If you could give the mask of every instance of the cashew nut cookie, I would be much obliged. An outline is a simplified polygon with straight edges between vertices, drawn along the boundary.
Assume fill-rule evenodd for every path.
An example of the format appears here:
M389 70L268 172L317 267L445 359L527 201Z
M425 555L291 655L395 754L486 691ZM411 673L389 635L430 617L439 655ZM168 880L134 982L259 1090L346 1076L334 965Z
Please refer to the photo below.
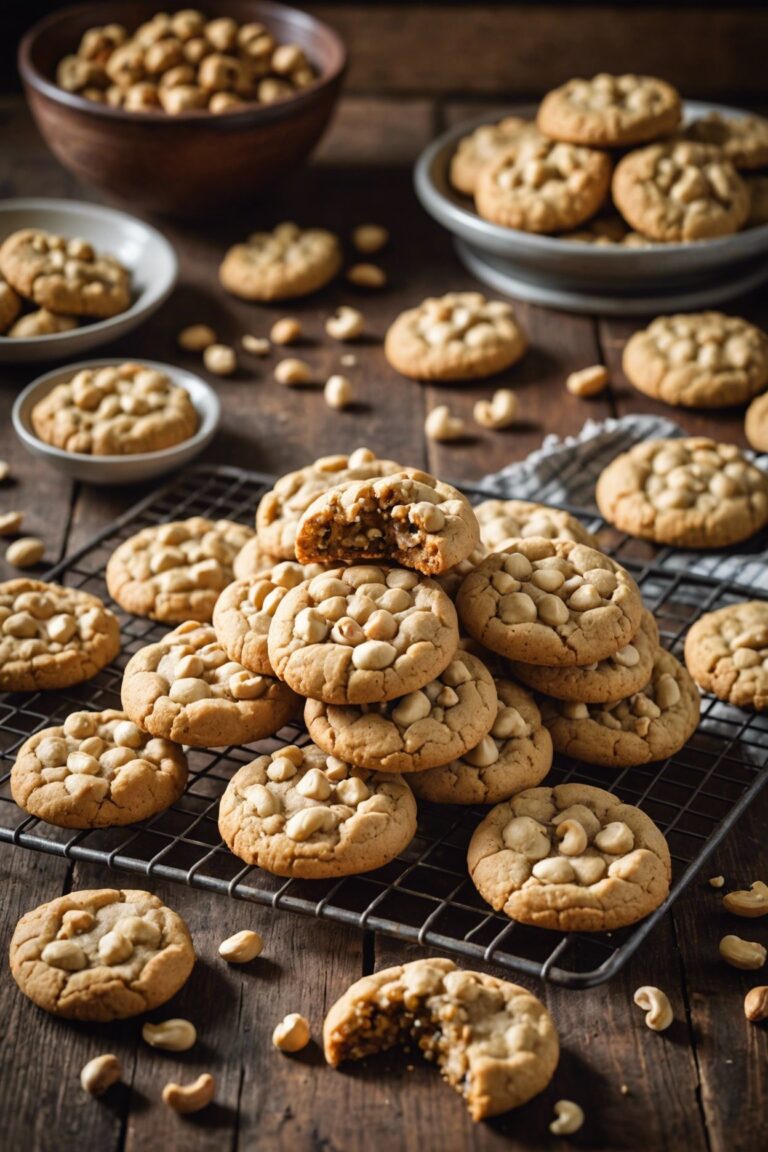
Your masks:
M96 596L81 590L26 578L19 578L0 583L0 690L27 692L69 687L89 679L109 663L120 652L120 633L117 619Z
M552 740L548 731L543 725L539 709L530 694L514 682L496 677L495 684L497 695L497 714L491 729L474 748L449 764L415 774L409 781L417 798L433 802L465 805L496 804L522 790L539 784L550 770L553 756Z
M333 705L314 700L306 701L304 716L308 731L315 743L327 753L364 768L382 772L419 773L427 769L446 764L468 752L488 733L497 715L497 698L493 678L482 662L470 653L460 651L439 676L421 689L384 703L356 705Z
M620 161L613 176L612 192L617 208L631 227L652 240L666 242L692 241L731 234L739 230L748 218L750 205L748 189L734 167L718 147L673 139L631 152Z
M542 504L514 499L486 499L473 508L480 526L480 535L483 543L490 551L505 551L511 540L535 536L550 539L567 539L593 547L598 547L596 539L577 518L565 511Z
M658 78L633 74L613 75L601 73L588 80L577 78L548 93L540 105L537 116L537 127L543 134L556 140L596 147L617 147L650 141L673 131L681 120L681 100L678 92L668 83Z
M375 870L392 860L409 844L416 832L416 804L408 784L397 774L372 774L310 746L287 746L260 757L239 769L229 783L219 805L219 831L234 855L275 875L317 879L355 874Z
M468 558L480 542L478 521L467 498L455 488L420 470L409 469L378 479L348 481L332 488L315 499L299 520L295 545L297 558L303 562L344 563L383 560L417 570L425 575L436 575L447 571Z
M10 338L21 339L27 339L61 333L73 330L79 325L76 317L57 315L43 308L22 315L5 334Z
M654 659L651 677L643 689L617 702L594 704L559 700L543 697L539 701L544 724L550 731L556 751L591 764L609 767L627 767L663 760L679 751L697 729L700 713L700 698L695 683L686 669L671 653L659 648Z
M304 565L290 561L280 561L251 578L232 582L219 596L213 612L213 626L219 642L230 659L238 661L249 671L274 675L268 658L267 637L272 618L278 604L287 591L323 572L326 568L319 564Z
M154 1009L169 1000L185 983L194 967L195 955L189 932L183 919L150 893L139 890L96 889L76 891L43 904L20 918L10 944L10 963L12 974L22 992L41 1009L63 1018L102 1023L131 1017Z
M169 808L183 793L187 778L187 760L181 748L166 740L148 737L121 711L107 710L102 712L75 712L69 715L63 725L44 729L27 740L20 749L11 773L11 791L16 803L32 815L60 827L79 828L109 827L133 823Z
M502 118L497 124L483 124L459 140L457 148L451 159L449 174L450 182L456 190L467 196L474 194L480 169L515 142L523 132L530 131L533 127L532 122L515 116Z
M544 234L570 231L597 213L604 203L610 187L612 164L607 154L591 148L546 139L535 133L528 133L495 159L483 167L478 176L475 198L478 215L496 224L529 232Z
M597 550L570 540L534 538L514 541L514 551L492 554L466 577L457 595L457 609L462 625L479 643L512 660L560 667L591 664L611 656L630 642L640 626L642 607L641 595L630 573Z
M753 449L761 453L768 452L768 393L764 393L753 400L747 409L745 416L745 431L746 439Z
M719 147L728 159L739 170L759 169L768 166L768 119L754 115L739 117L726 117L716 112L712 112L687 126L684 133L687 139Z
M253 530L239 523L223 519L212 521L199 516L185 520L155 525L142 530L121 543L109 558L106 571L106 583L110 595L126 612L169 623L178 623L192 619L209 623L218 595L233 579L233 561L247 541L253 537Z
M701 688L738 707L768 711L768 601L744 601L703 615L689 630L685 644L685 661L690 673Z
M540 1001L523 987L490 975L457 968L450 959L434 958L417 960L368 975L352 984L330 1009L323 1025L324 1057L334 1068L347 1060L357 1060L402 1044L416 1044L428 1061L437 1064L445 1081L463 1096L473 1120L478 1121L522 1105L543 1090L551 1080L559 1059L559 1041L553 1020Z
M123 708L131 720L152 735L195 747L207 748L246 744L278 732L297 713L299 702L291 691L273 677L248 671L240 663L230 660L211 627L188 620L158 642L142 648L133 655L125 668L121 692Z
M659 543L688 548L717 548L748 539L768 522L768 476L748 461L735 445L719 443L704 436L691 438L650 440L638 444L612 461L599 476L596 488L596 502L606 520L631 535Z
M510 666L515 676L529 687L561 700L588 703L602 703L619 701L643 689L648 683L652 674L654 658L659 647L658 627L652 613L643 608L640 626L630 642L609 657L588 665L559 668L550 668L514 661Z
M331 570L287 592L277 606L268 635L268 656L277 675L299 694L331 704L358 704L382 702L414 692L433 681L450 663L459 645L458 624L454 604L436 583L405 569L374 566L356 566Z
M131 289L130 274L116 258L107 254L97 254L87 240L73 239L31 228L15 232L5 240L0 248L0 270L5 278L18 293L53 313L96 318L110 317L126 310L131 305Z
M279 558L263 550L256 536L252 536L245 544L233 561L233 572L236 580L249 580L258 575L265 570L281 562Z
M384 350L389 364L404 376L418 380L460 381L491 376L516 363L524 354L528 345L527 338L517 322L512 305L505 301L489 300L479 292L452 292L440 297L428 297L417 306L401 313L386 332Z
M489 551L481 541L465 559L442 573L436 574L433 578L454 602L459 589L465 577L487 556Z
M673 405L708 408L746 403L768 386L768 337L761 330L741 319L714 312L658 317L645 329L635 333L626 344L623 354L623 370L629 381L640 392Z
M270 491L263 496L258 506L256 516L256 531L259 546L267 553L280 559L296 560L295 537L301 516L318 496L329 489L349 480L364 480L389 475L401 470L403 466L393 461L379 459L368 448L360 447L348 455L337 455L319 458L312 464L281 477Z
M247 300L274 301L304 296L319 290L335 277L341 267L342 255L338 239L331 233L322 229L302 229L292 223L281 223L271 232L254 232L246 242L235 245L228 250L219 270L220 280L224 288L233 294Z
M0 334L7 334L21 312L22 302L20 298L4 277L0 273Z
M644 812L602 789L581 783L529 789L492 809L473 834L468 851L468 865L471 878L481 895L492 907L519 922L555 930L585 932L606 931L632 924L650 914L668 895L671 876L670 852L663 834Z

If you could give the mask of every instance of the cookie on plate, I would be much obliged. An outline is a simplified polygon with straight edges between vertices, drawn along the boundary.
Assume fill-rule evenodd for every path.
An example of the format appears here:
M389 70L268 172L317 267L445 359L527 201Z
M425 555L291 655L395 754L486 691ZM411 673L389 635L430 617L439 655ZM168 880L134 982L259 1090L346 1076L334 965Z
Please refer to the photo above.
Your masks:
M4 277L0 273L0 334L6 334L18 317L22 307L22 302L20 298Z
M19 294L53 313L96 318L107 318L125 311L131 304L130 274L117 259L109 255L96 253L90 243L81 239L70 239L35 228L19 230L7 237L0 248L0 272Z
M596 502L606 520L633 536L685 548L717 548L748 539L768 522L768 476L748 461L735 445L719 443L704 437L643 441L615 459L600 474L596 488Z
M20 807L48 823L67 828L109 827L133 823L169 808L183 793L187 778L187 760L181 748L169 741L147 736L122 711L108 710L100 712L72 712L62 725L41 730L28 739L19 750L11 774L12 797Z
M673 131L681 120L681 101L679 93L669 83L654 77L630 74L616 75L601 73L588 80L576 78L549 92L544 98L539 108L536 122L539 130L552 139L596 147L619 147L648 142Z
M768 166L768 119L754 115L729 117L713 112L692 122L684 131L687 139L719 147L738 170L760 169Z
M164 637L162 641L142 648L133 655L125 668L121 691L123 708L131 720L152 735L195 747L206 748L245 744L273 734L297 714L299 702L287 687L271 676L250 672L237 662L229 659L211 627L189 620Z
M590 703L601 703L617 701L642 690L651 678L654 658L659 646L658 629L653 614L644 608L639 629L629 643L607 658L589 665L555 668L517 662L511 662L511 671L526 685L538 691L562 700Z
M625 345L622 367L629 381L638 391L672 405L707 408L745 403L768 386L768 335L742 319L715 312L658 317L646 328L634 334Z
M323 565L317 564L304 565L290 561L280 561L249 579L236 581L226 587L217 599L213 614L213 626L219 641L230 659L237 661L250 671L274 675L268 657L267 638L272 618L278 604L286 592L325 570Z
M408 469L380 479L347 481L320 495L303 514L298 525L295 547L298 560L304 563L350 563L381 560L417 570L427 576L445 572L468 558L480 542L478 521L467 498L454 487L418 470Z
M517 143L483 167L478 177L475 195L476 207L480 216L493 223L527 232L546 234L570 231L597 213L603 205L610 187L612 164L606 153L590 148L546 139L534 132L521 136Z
M96 596L81 590L26 578L19 578L0 583L0 690L27 692L69 687L91 678L117 655L120 649L120 633L117 619Z
M224 519L213 521L200 516L184 520L155 525L140 531L121 543L108 559L106 581L110 596L127 612L168 623L175 623L193 619L209 623L218 595L233 579L233 562L240 550L253 535L253 531L244 525Z
M276 875L318 879L371 871L393 860L408 844L416 833L416 804L408 784L397 774L374 774L328 755L311 744L302 748L288 746L258 758L236 771L220 801L219 831L233 854Z
M522 357L528 346L527 338L517 322L512 305L504 301L488 300L479 292L452 292L440 297L430 297L398 316L386 333L384 351L389 364L404 376L418 380L463 381L491 376L511 366Z
M478 891L492 907L519 922L553 930L585 932L608 931L637 922L651 913L668 895L671 876L670 852L663 834L644 812L602 789L581 783L529 789L492 809L473 834L468 851L468 870Z
M63 1018L102 1023L138 1015L164 1004L184 985L194 966L195 954L186 922L154 895L140 890L97 889L76 891L43 904L20 917L10 944L10 963L12 974L22 992L41 1009Z
M254 232L246 242L237 244L229 249L220 267L219 276L223 287L233 294L246 300L275 301L305 296L320 289L336 276L342 264L341 248L336 237L324 229L302 229L293 223L281 223L270 232Z
M750 203L748 189L734 167L718 148L683 140L671 140L631 152L620 161L613 176L612 192L617 208L632 228L654 241L675 242L699 240L736 233L748 219Z
M639 627L642 610L641 595L628 571L595 549L569 540L534 538L516 541L512 552L491 554L466 577L457 595L457 610L464 628L483 645L511 660L561 667L588 664L605 659L629 643Z
M71 331L78 326L77 318L55 314L44 308L42 308L21 316L12 326L6 334L9 338L28 339Z
M554 1021L539 1000L524 988L493 976L458 968L450 959L425 958L367 975L351 985L329 1011L322 1030L326 1062L335 1067L347 1060L360 1059L402 1043L415 1043L431 1063L438 1065L444 1079L463 1097L475 1122L524 1104L548 1086L559 1059L559 1043Z
M480 526L480 535L483 543L490 551L504 551L511 540L535 536L550 539L567 539L597 548L597 540L576 517L563 510L534 502L512 499L486 499L473 508Z
M383 702L418 690L439 676L454 657L459 642L455 605L435 582L401 568L370 566L333 569L288 592L278 604L268 635L268 655L276 674L300 695L332 704L357 704Z
M747 440L752 448L761 453L768 452L768 392L755 398L749 406L745 415L745 433Z
M419 773L426 769L446 764L468 752L487 734L497 715L496 689L491 674L479 659L467 652L460 651L439 676L419 690L381 704L333 705L310 699L306 702L304 716L308 731L315 743L327 753L364 768L382 772Z
M543 721L551 733L555 750L586 763L610 767L634 766L666 759L681 749L697 728L700 714L700 702L698 690L687 670L671 653L658 648L654 661L651 678L642 690L620 701L610 703L590 704L541 697L540 704Z
M282 476L260 501L256 515L256 527L258 546L266 553L279 559L295 560L295 541L298 524L304 512L320 494L345 481L357 479L362 480L384 476L402 470L402 465L390 460L379 459L369 449L360 447L350 454L322 457L305 467Z
M497 803L524 789L537 785L545 778L552 764L553 750L551 737L542 723L540 711L530 694L514 682L496 677L495 684L497 695L497 714L489 733L471 750L449 764L416 774L408 780L417 798L437 803L472 805Z
M465 195L473 196L479 172L483 166L516 141L523 132L530 131L533 127L533 123L516 116L509 116L502 119L497 123L481 125L459 140L456 150L451 159L449 174L450 181L454 188Z
M768 711L768 601L744 601L703 615L689 630L685 644L685 660L689 671L701 688L738 707Z

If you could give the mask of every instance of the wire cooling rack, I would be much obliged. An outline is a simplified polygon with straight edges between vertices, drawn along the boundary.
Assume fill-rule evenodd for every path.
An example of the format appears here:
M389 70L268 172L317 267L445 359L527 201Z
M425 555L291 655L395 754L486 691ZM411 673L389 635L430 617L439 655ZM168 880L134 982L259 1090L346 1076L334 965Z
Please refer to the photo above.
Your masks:
M630 957L768 779L768 716L739 711L706 696L699 729L683 750L665 762L620 770L600 769L557 756L547 783L580 782L604 787L645 810L666 834L673 860L673 887L666 903L639 925L607 934L561 934L514 923L492 911L478 895L466 872L466 852L471 834L483 815L483 809L421 804L416 838L396 860L372 873L327 881L285 880L243 863L222 844L217 827L218 801L232 774L256 755L284 744L307 741L302 725L289 725L274 738L243 748L189 752L190 779L183 797L167 811L131 827L81 831L58 829L25 814L10 798L9 774L17 749L34 731L62 722L71 710L120 707L121 674L130 654L168 631L164 626L119 612L124 647L119 658L89 682L61 692L0 695L0 840L38 851L174 881L271 906L325 918L439 948L471 961L492 961L501 967L574 987L592 986L612 977ZM132 509L49 575L61 582L105 596L104 572L109 555L121 541L144 527L195 515L252 523L256 504L273 481L268 477L227 467L202 466L191 470ZM753 595L736 584L692 574L671 563L676 557L616 532L598 517L573 509L599 537L602 548L631 570L657 620L664 645L679 653L686 629L704 612Z

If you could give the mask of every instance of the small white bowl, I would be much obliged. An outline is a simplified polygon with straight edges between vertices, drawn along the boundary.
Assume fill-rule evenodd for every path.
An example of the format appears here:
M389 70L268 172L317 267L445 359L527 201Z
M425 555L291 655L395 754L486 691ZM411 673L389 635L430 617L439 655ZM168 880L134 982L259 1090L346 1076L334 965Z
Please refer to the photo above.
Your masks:
M82 354L116 339L140 325L163 304L175 285L178 267L175 251L166 238L156 229L125 213L95 204L59 199L18 198L0 201L0 243L15 231L32 227L89 241L97 251L114 255L132 274L133 302L127 310L113 317L100 320L83 319L78 327L68 332L30 338L11 338L0 335L0 363L9 363L63 359Z
M71 478L99 485L117 485L141 482L181 467L198 455L212 440L220 419L220 403L217 394L203 379L179 367L144 359L130 361L166 374L176 384L186 389L198 414L200 427L192 437L174 446L154 452L125 455L98 456L65 451L44 442L34 433L31 417L33 407L58 384L69 380L80 370L107 367L122 363L119 358L89 360L58 368L37 378L20 393L13 406L12 421L18 437L31 454L41 459Z

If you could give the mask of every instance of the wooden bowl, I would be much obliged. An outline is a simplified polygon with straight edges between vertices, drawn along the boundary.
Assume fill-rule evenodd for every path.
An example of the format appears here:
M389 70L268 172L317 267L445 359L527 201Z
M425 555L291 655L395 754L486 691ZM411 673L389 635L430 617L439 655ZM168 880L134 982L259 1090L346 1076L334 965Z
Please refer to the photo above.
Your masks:
M268 0L206 0L204 9L212 18L229 15L241 22L264 22L279 41L300 44L318 73L317 81L288 99L269 105L247 105L243 110L217 115L198 109L174 116L162 113L135 113L99 104L61 89L55 82L56 66L65 55L74 52L85 29L114 22L123 24L131 31L159 10L177 10L185 4L167 4L158 0L122 0L69 7L40 21L29 30L19 46L19 68L30 109L46 143L61 163L83 180L136 208L176 217L211 215L236 204L243 204L302 162L323 134L337 100L346 63L346 51L340 38L331 28L305 13Z

